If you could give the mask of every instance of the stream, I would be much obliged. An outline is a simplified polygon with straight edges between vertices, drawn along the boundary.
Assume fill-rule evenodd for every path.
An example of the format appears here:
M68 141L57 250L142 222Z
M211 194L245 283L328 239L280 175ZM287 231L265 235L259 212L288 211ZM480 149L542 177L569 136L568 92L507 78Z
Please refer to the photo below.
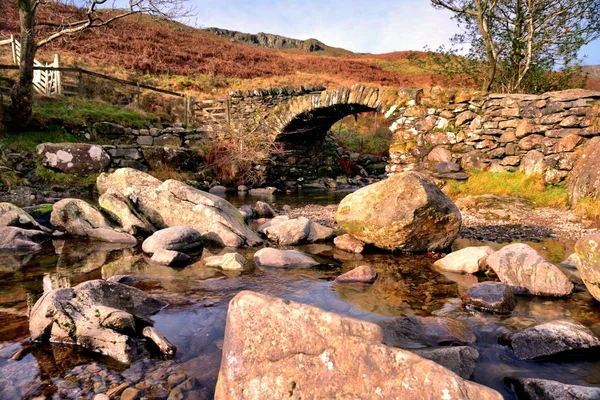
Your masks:
M129 386L144 391L147 398L177 398L182 392L186 398L212 399L220 364L228 302L241 290L250 290L312 305L332 312L378 323L403 315L446 316L465 321L477 337L476 348L481 355L471 380L493 388L509 399L517 398L502 382L506 376L532 377L556 380L565 383L600 387L600 359L595 357L564 360L518 361L508 347L498 344L499 335L539 322L563 318L575 319L600 335L600 305L585 291L577 292L565 299L518 297L517 307L511 314L502 316L464 310L461 304L460 295L474 283L488 279L484 276L459 275L435 272L431 267L436 258L429 254L407 255L384 253L352 254L336 250L331 243L296 246L298 250L311 254L322 265L305 269L272 270L253 267L241 273L202 267L199 257L220 254L224 249L208 247L194 257L197 262L184 268L173 268L152 264L139 248L128 248L112 244L55 240L36 255L0 253L0 399L34 398L86 398L118 388L117 394ZM105 279L117 275L133 275L139 278L135 286L168 302L170 306L153 317L156 328L179 348L172 360L157 355L126 366L108 358L63 345L41 345L28 343L28 301L35 301L43 294L44 279L65 288L92 279ZM265 197L227 196L234 205L254 204L258 198L280 208L285 204L295 207L311 204L337 204L348 192L311 192L306 194ZM332 282L335 277L362 264L370 264L378 272L378 280L371 286L345 286ZM547 239L537 243L528 243L551 262L560 263L572 252L573 244ZM475 245L489 245L497 249L505 244L458 239L453 246L453 250ZM249 261L258 248L239 250ZM404 346L414 348L424 346L417 340Z

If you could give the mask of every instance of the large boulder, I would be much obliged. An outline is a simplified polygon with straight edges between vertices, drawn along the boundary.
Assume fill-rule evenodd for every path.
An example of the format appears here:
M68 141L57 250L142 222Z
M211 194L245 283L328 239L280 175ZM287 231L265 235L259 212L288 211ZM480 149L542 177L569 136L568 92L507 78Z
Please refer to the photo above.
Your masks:
M11 226L7 227L0 227L0 250L8 250L13 251L18 250L38 252L41 248L41 244L50 239L50 237L47 233L36 230L28 230L16 227Z
M126 233L115 231L109 224L105 217L95 208L82 200L68 198L60 201L55 204L50 219L51 224L58 229L63 230L74 236L86 237L90 239L116 243L137 244L135 237Z
M588 290L596 300L600 301L600 234L593 234L582 238L575 244L576 264L577 269L580 273L582 279Z
M93 280L79 284L73 288L57 289L47 292L36 302L31 311L29 326L31 339L37 341L80 345L89 350L103 354L125 363L130 363L144 354L143 339L143 329L153 324L148 317L166 307L165 303L149 296L140 290L129 286L102 280Z
M117 191L109 190L99 197L99 205L109 216L114 221L119 225L122 231L134 235L149 235L156 231L150 222L140 213L136 211L134 204L126 197Z
M444 367L404 350L383 346L381 329L374 324L323 311L317 308L247 291L238 294L230 303L223 346L223 357L215 392L215 399L258 398L262 399L295 398L337 398L428 399L432 398L473 399L502 399L501 395L492 389L464 380Z
M495 251L490 246L480 246L478 247L467 247L451 253L440 259L434 262L433 266L438 270L448 272L463 274L473 274L480 271L486 258Z
M99 173L107 170L111 161L110 157L103 148L99 145L80 143L43 143L37 146L37 153L43 166L58 170L64 173L80 176L85 176L94 173Z
M583 153L578 160L571 172L568 184L568 193L571 204L575 204L584 197L588 197L600 201L600 137L595 137L588 142L585 147Z
M362 241L384 249L410 251L431 251L445 249L456 239L461 226L461 215L454 203L430 180L418 172L408 172L392 176L385 180L363 188L345 197L340 204L335 217L340 226L350 234Z
M181 182L173 180L168 180L163 183L142 172L124 168L109 174L102 174L97 181L98 190L102 194L111 189L117 191L130 199L141 213L156 227L160 229L176 226L188 226L195 229L201 233L203 240L225 247L233 247L254 246L262 243L261 238L246 225L240 212L227 201L219 197L194 188Z
M192 228L181 226L173 226L175 227L166 228L158 231L146 239L142 244L142 250L146 253L152 254L156 252L160 249L175 251L188 251L201 249L202 245L202 240L200 232Z
M530 326L521 331L510 334L503 339L511 346L518 359L525 360L529 360L541 357L560 356L563 360L569 352L600 347L600 339L588 328L577 322L569 320L555 320Z
M50 230L40 224L29 214L22 209L10 203L4 202L0 204L0 227L12 226L32 230L40 230L46 232L50 232Z
M536 251L528 245L519 243L515 243L504 247L500 250L489 255L486 260L487 266L491 268L498 276L501 281L510 286L515 294L527 295L550 296L559 297L569 295L573 289L573 285L567 276L556 266L548 262Z

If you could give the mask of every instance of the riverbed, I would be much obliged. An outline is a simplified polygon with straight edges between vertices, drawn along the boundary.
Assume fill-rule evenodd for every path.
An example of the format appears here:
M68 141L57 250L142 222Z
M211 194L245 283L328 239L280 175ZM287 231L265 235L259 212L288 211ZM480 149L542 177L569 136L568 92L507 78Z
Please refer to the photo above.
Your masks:
M220 364L228 302L240 290L251 290L308 304L344 315L379 323L404 315L446 316L465 321L477 337L476 348L481 355L471 380L494 388L510 399L516 397L502 382L506 376L546 378L577 385L600 386L600 359L595 356L575 359L526 362L517 360L508 347L498 344L499 335L539 322L567 317L579 321L600 335L600 306L585 290L577 291L566 300L519 296L517 308L508 316L464 311L459 297L470 285L493 277L445 274L434 271L431 266L440 254L406 255L374 252L358 255L337 250L329 243L295 247L312 255L321 265L305 269L274 270L252 267L243 273L203 267L199 261L182 269L154 265L139 249L71 240L55 240L36 255L0 255L0 399L45 397L60 398L93 398L96 393L111 393L116 397L129 387L136 388L150 398L212 398ZM157 355L126 366L109 359L68 346L28 344L28 305L42 295L44 280L60 286L75 285L90 279L109 278L116 275L132 275L136 286L168 302L170 306L153 317L157 329L179 348L173 360ZM276 196L265 199L279 209L288 204L293 209L315 203L322 205L339 203L345 192L313 192L299 196ZM563 238L541 237L528 243L550 261L560 263L572 252L574 241ZM370 264L378 273L378 280L371 286L345 286L332 282L336 276L362 264ZM468 246L488 244L498 249L505 244L492 240L476 240L468 235L454 243L453 250ZM228 197L234 205L255 204L257 197ZM195 259L224 252L218 248L206 248ZM402 345L408 348L421 348L425 344L416 339ZM249 261L257 248L240 250Z

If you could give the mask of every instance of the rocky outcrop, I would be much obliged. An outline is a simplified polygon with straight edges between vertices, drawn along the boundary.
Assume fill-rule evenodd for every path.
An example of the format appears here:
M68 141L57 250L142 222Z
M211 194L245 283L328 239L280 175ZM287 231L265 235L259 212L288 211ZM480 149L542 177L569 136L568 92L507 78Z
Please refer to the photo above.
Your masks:
M501 395L492 389L464 380L444 367L404 350L391 348L382 344L382 334L380 328L374 324L326 312L313 307L252 292L241 292L230 303L223 346L223 357L215 392L215 399L256 398L270 399L288 397L299 398L389 398L424 399L441 397L463 399L502 399Z
M200 232L204 241L214 243L221 246L233 247L254 246L262 243L260 237L247 226L238 210L225 200L219 197L174 180L168 180L163 183L142 172L125 168L118 170L111 174L104 174L99 177L97 183L99 192L103 194L110 189L114 190L129 198L140 212L156 227L160 229L176 226L188 226Z
M575 245L576 255L576 266L586 287L590 293L596 300L600 301L600 234L593 234L580 239Z
M146 239L142 244L142 250L146 253L152 254L156 252L160 249L175 251L187 251L200 250L203 244L200 232L192 228L181 226L173 226L175 227L166 228L158 231Z
M516 306L516 299L510 287L502 283L496 282L483 282L476 284L468 289L462 296L462 300L467 309L476 309L499 314L510 313Z
M304 268L319 265L319 263L309 256L297 250L282 250L271 248L264 248L254 253L254 261L257 266L262 267L287 268L295 267L296 268Z
M440 250L449 247L457 236L461 225L461 215L458 209L448 197L431 181L423 175L415 172L409 172L392 176L385 180L358 190L343 199L336 214L336 220L343 229L358 239L383 249L415 252Z
M593 348L600 346L600 339L588 328L577 322L569 320L557 320L531 326L521 331L509 335L503 339L509 343L517 357L522 360L528 360L543 357L560 355L564 359L568 354L568 352Z
M573 289L573 285L567 276L556 266L548 262L532 248L525 244L516 243L506 246L500 250L489 255L486 262L488 267L494 271L502 282L510 286L515 294L528 295L551 296L559 297L569 295Z
M571 173L568 185L568 191L570 203L575 204L580 200L586 197L600 201L600 136L590 140L585 147L583 152L576 163Z
M56 169L64 173L80 176L85 176L94 173L99 173L107 170L111 162L111 158L100 145L87 144L83 143L43 143L37 146L37 153L43 165L49 168Z
M229 38L231 41L255 45L262 47L277 49L292 49L310 52L317 52L324 51L328 46L315 39L299 40L278 35L260 32L256 34L252 34L213 27L209 28L204 29L213 34Z
M13 251L17 250L30 251L37 251L41 250L41 244L50 239L50 237L47 233L36 230L28 230L16 227L10 226L8 227L0 227L0 251Z
M552 380L531 378L516 378L509 377L504 380L507 386L511 387L515 392L519 399L528 400L577 400L600 399L600 388L588 386L571 385Z
M469 247L453 252L434 262L433 266L438 270L448 272L463 274L473 274L479 272L490 254L495 251L489 246L481 246L479 247Z
M99 280L91 280L78 285L73 288L57 289L46 293L36 302L31 311L29 327L31 339L35 341L72 344L109 356L121 362L130 363L145 354L142 338L144 328L153 324L148 317L164 308L166 304L147 295L140 290L122 284Z
M10 203L0 203L0 227L12 226L32 230L40 230L46 232L50 232L49 229L41 225L30 215L22 209Z
M95 240L118 243L137 244L136 238L126 233L115 231L109 224L105 217L95 208L82 200L76 199L63 199L55 204L50 219L51 224L58 229L65 231L71 235L76 236L84 237Z

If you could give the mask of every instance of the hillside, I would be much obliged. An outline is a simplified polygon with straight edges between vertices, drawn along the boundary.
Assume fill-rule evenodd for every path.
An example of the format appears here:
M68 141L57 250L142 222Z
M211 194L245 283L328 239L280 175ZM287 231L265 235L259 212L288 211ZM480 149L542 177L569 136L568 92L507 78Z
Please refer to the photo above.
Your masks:
M231 90L282 85L323 85L328 88L361 83L370 85L402 87L419 87L431 84L435 78L428 72L408 65L407 53L393 53L390 59L383 60L372 55L358 55L350 53L336 56L298 50L269 49L243 43L233 42L228 38L173 22L157 20L141 15L118 21L115 25L63 39L40 50L38 58L50 60L54 52L60 53L64 65L75 65L126 78L141 79L145 82L180 91L188 91L204 95L213 95ZM0 0L0 39L18 33L18 15L14 1ZM74 12L70 7L52 5L65 15ZM6 51L0 48L0 55L7 57ZM406 66L406 73L401 72Z

